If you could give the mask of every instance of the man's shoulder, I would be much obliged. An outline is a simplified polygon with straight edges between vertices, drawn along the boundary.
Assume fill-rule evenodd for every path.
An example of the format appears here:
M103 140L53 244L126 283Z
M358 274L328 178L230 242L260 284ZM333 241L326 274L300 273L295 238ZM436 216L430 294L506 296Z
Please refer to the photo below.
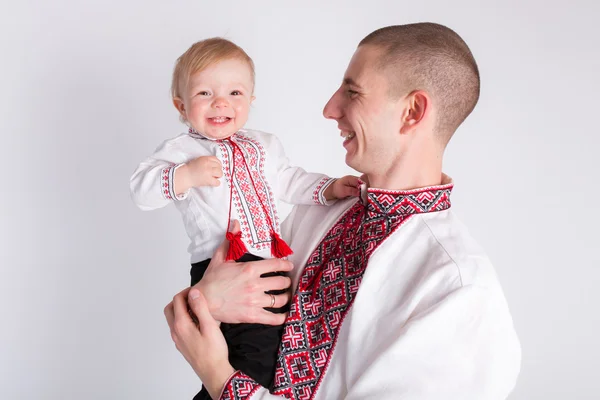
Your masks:
M416 215L410 218L385 241L381 245L371 257L364 280L380 291L386 291L392 307L405 313L419 313L429 309L458 293L475 294L480 298L485 298L502 307L506 308L503 292L492 263L483 250L471 236L466 228L450 210L433 213Z
M488 256L483 249L472 236L467 228L451 210L442 212L418 215L420 222L425 234L430 236L430 251L439 254L449 268L454 269L459 276L462 285L493 286L498 284L497 277L493 266Z

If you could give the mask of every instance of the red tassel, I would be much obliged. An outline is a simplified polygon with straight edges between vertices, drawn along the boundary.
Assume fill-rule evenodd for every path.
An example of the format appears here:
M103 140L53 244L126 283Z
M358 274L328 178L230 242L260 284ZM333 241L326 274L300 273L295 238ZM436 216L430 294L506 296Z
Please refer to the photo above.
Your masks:
M271 253L273 257L277 258L281 258L286 257L294 253L293 252L286 242L275 232L272 232L272 236Z
M244 243L241 239L242 235L241 231L237 233L227 232L226 237L229 242L229 246L226 258L226 261L236 260L242 257L247 251L246 247Z

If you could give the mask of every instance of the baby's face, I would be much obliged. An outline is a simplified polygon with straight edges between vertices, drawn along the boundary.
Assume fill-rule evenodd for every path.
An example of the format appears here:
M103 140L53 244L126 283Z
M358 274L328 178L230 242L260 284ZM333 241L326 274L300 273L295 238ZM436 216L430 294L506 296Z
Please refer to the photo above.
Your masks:
M188 84L183 93L182 108L178 107L181 113L192 127L198 132L209 138L216 139L223 139L229 137L244 126L248 118L250 105L253 100L253 87L252 74L249 65L240 59L227 59L214 64L190 77Z

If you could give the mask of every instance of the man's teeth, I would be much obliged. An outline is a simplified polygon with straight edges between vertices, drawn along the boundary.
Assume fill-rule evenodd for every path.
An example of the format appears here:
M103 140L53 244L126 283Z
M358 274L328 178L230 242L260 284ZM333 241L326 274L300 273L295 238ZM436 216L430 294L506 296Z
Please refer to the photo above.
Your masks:
M352 139L355 135L355 134L353 131L352 133L348 133L344 136L344 140L348 140Z

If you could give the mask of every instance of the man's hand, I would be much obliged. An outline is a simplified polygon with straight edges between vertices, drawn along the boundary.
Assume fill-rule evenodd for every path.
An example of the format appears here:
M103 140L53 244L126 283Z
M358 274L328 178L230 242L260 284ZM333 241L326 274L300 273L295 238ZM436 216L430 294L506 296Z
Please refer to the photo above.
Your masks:
M353 196L357 197L360 195L359 182L359 178L354 176L348 175L335 180L334 182L327 187L324 193L326 200L331 201L329 200L341 199Z
M202 279L194 287L201 291L208 303L209 310L214 318L219 321L229 323L260 323L270 325L280 325L284 323L287 314L276 314L263 309L267 307L280 308L290 302L291 294L289 290L283 294L275 295L275 304L271 305L272 297L266 291L289 289L292 280L286 276L276 276L261 278L264 273L283 271L289 271L294 267L289 261L278 259L272 259L242 263L237 263L233 261L225 261L228 245L226 238L213 256L209 265ZM236 233L241 229L237 220L232 225L232 232Z
M164 311L170 330L172 338L178 350L192 367L213 398L218 398L225 384L234 371L228 360L228 353L227 344L216 320L211 316L204 298L198 290L187 288L175 296L172 301L165 307ZM192 314L197 319L197 325L192 319Z
M174 189L177 195L184 193L191 188L207 186L215 187L220 185L219 178L223 177L222 165L218 158L214 156L202 156L188 162L175 170L174 183Z

